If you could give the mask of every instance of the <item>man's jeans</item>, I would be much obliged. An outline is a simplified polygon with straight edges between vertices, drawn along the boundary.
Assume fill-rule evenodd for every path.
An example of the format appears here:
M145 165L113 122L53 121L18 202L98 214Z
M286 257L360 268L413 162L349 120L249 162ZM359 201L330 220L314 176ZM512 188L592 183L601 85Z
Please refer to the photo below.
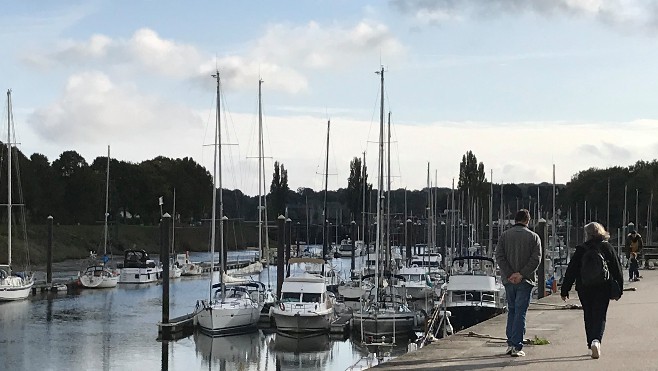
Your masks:
M523 339L525 334L526 316L532 293L533 286L524 281L518 284L507 283L504 285L506 292L508 316L507 321L506 332L507 342L508 346L512 346L519 351L523 348Z

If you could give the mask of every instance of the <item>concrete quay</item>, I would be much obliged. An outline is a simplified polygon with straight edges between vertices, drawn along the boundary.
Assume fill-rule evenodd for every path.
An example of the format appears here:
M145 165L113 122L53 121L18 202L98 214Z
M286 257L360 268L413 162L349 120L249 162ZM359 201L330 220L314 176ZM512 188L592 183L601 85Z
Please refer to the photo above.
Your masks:
M582 309L561 309L564 304L557 293L532 303L527 316L526 339L545 338L551 343L544 345L524 345L525 357L513 357L504 354L506 348L505 335L506 313L426 346L418 351L408 353L374 368L380 370L529 370L537 371L544 370L658 370L658 270L640 270L643 279L638 282L625 282L625 291L620 301L612 301L608 310L607 322L599 359L592 359L586 343ZM572 291L567 304L580 304L576 292ZM470 332L481 336L469 336ZM637 291L626 291L634 287Z

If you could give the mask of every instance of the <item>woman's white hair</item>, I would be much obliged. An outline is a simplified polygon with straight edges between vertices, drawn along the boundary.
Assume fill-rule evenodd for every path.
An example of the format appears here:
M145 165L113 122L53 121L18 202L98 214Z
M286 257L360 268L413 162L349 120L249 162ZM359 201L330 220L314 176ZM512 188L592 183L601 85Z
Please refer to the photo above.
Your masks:
M604 241L608 240L610 236L609 234L601 224L596 222L592 222L587 224L584 228L585 236L585 241L596 239L600 239Z

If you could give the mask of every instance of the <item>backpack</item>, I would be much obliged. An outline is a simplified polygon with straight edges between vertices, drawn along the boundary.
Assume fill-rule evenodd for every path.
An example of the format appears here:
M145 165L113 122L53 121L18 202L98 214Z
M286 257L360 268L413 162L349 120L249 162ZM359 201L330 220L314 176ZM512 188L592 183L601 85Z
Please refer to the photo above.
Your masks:
M580 278L582 287L586 287L599 286L610 281L610 271L606 260L597 245L593 244L584 244L585 251L581 259Z

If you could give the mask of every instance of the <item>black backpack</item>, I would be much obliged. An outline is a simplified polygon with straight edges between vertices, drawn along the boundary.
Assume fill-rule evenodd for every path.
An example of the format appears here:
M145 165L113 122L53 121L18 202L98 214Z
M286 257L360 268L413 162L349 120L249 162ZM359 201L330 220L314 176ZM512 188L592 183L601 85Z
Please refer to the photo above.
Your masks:
M599 286L609 281L610 277L610 271L606 260L599 248L598 244L591 244L587 243L583 245L585 249L585 251L581 259L580 279L582 287L588 287Z

